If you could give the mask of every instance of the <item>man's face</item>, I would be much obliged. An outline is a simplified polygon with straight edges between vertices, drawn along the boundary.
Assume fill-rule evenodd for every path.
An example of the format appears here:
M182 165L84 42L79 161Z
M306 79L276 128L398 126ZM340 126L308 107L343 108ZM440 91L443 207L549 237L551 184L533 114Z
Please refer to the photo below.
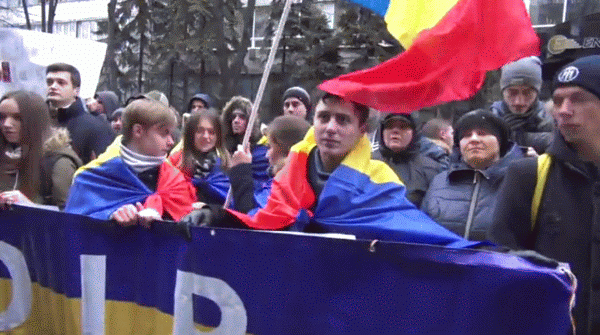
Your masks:
M303 102L297 98L295 97L289 97L284 101L283 105L283 109L284 115L292 115L297 116L303 118L305 118L307 113L307 109Z
M394 152L400 152L408 147L413 137L413 130L408 123L402 120L393 119L386 122L384 126L383 133L383 139L385 146Z
M241 110L237 109L233 111L231 125L233 134L238 135L243 134L246 130L246 128L248 120L248 116Z
M316 143L319 149L321 157L324 163L327 161L335 162L339 165L343 159L354 147L364 133L365 129L365 125L360 125L353 104L347 101L338 101L329 99L327 103L321 101L316 105L314 120L314 130Z
M87 102L87 106L90 112L96 114L106 113L105 112L104 106L101 101L96 99L97 98L89 98Z
M173 125L156 124L146 129L137 124L133 126L139 126L142 128L137 131L137 136L134 137L137 142L137 147L140 154L148 156L160 157L168 154L173 146L174 142L171 133L174 127Z
M486 169L499 159L500 148L498 139L488 131L484 129L476 128L465 132L459 143L461 155L464 161L470 166L477 169Z
M56 107L65 107L69 105L75 100L79 93L79 89L73 86L70 73L66 71L60 71L56 72L50 72L46 75L47 93L47 99Z
M522 114L528 111L532 106L536 99L538 95L537 91L533 88L529 86L523 85L515 85L505 88L502 92L504 101L505 101L509 108L510 112L517 114Z
M203 111L207 109L206 105L205 104L202 100L196 99L192 101L191 106L190 113L198 113Z
M553 96L554 107L553 112L559 130L567 142L575 144L585 144L589 145L590 142L597 141L600 135L600 99L589 91L577 86L559 87L554 91Z
M203 153L211 151L215 147L217 138L215 128L209 120L205 119L201 119L198 124L194 137L194 143L195 149Z

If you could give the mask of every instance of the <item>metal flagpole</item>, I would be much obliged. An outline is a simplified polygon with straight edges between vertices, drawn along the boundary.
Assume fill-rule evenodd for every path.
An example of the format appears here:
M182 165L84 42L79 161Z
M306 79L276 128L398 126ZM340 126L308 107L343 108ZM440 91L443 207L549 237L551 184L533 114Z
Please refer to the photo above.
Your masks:
M271 70L286 21L290 11L292 2L294 0L286 0L281 18L278 25L267 61L256 96L255 100L252 106L251 112L246 129L242 143L243 148L249 148L249 141L253 127L257 117L258 111L262 98ZM229 207L232 199L232 190L230 186L224 205L224 208Z

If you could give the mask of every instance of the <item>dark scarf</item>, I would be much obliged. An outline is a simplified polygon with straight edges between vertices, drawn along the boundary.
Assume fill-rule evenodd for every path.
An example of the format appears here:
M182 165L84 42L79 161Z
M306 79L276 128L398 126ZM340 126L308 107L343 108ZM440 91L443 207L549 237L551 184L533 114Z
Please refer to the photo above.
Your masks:
M217 160L217 156L214 150L206 153L202 153L199 155L193 157L194 168L193 173L193 179L206 179L211 172Z
M503 116L504 121L508 124L512 131L513 130L523 128L528 123L530 118L534 115L535 111L535 102L534 105L526 112L522 114L511 113L513 112L508 113Z

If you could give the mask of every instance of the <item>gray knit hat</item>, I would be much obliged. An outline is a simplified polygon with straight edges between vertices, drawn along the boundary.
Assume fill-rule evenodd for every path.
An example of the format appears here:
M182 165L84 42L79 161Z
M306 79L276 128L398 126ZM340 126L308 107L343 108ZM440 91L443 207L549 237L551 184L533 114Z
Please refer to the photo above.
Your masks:
M500 83L501 91L510 86L517 85L526 85L534 88L538 92L540 91L542 83L542 77L541 62L539 58L534 56L530 57L527 57L508 64L502 67Z

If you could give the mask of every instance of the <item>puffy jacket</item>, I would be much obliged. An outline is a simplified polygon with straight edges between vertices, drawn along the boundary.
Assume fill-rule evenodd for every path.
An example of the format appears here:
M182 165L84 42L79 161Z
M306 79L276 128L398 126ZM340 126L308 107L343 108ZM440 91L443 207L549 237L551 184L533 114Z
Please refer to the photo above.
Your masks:
M495 208L496 196L504 177L509 162L524 156L518 147L514 146L507 154L494 164L485 170L475 170L463 162L452 163L450 169L435 176L429 187L421 205L421 209L437 222L453 232L470 240L485 240L486 232L492 222L492 215Z

